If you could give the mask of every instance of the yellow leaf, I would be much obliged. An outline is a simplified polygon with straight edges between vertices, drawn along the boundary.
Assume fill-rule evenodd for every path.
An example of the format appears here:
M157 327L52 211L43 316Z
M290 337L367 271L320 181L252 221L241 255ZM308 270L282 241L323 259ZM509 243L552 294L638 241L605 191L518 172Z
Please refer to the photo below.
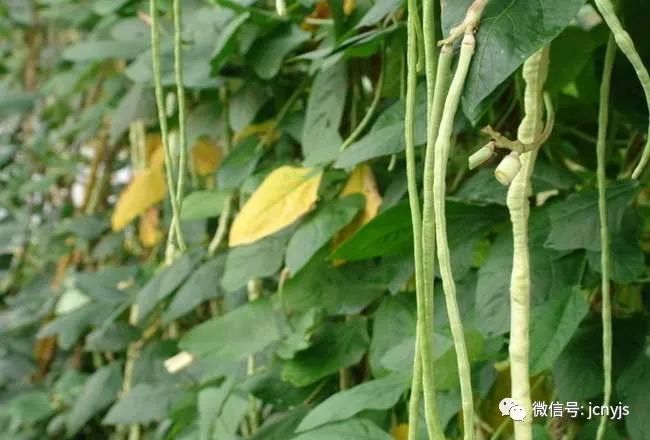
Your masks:
M117 231L122 230L134 219L143 213L149 208L164 199L167 192L164 171L162 165L155 168L142 170L136 173L133 179L120 195L116 204L112 218L112 230Z
M396 426L392 429L391 434L394 440L407 440L408 436L409 428L408 424L401 424Z
M354 0L344 0L343 3L343 10L345 15L348 16L352 14L356 8L356 1Z
M247 201L233 221L229 237L229 245L234 246L250 243L280 230L289 225L311 209L317 199L317 193L323 172L308 168L282 166L270 173Z
M151 168L152 158L158 151L162 151L162 139L160 133L150 133L146 135L145 144L146 165Z
M382 198L378 191L374 175L370 167L366 164L362 164L353 170L340 195L341 197L354 194L362 194L365 198L365 206L363 212L349 225L340 232L337 242L339 243L350 237L362 226L374 218L377 214L380 206L382 202Z
M147 248L151 248L157 245L161 241L163 234L159 227L159 220L158 209L154 208L149 208L144 214L140 216L139 233L139 239L143 246Z
M214 173L221 163L223 156L220 147L215 143L207 139L199 139L194 145L191 151L191 153L194 169L198 175L202 176Z

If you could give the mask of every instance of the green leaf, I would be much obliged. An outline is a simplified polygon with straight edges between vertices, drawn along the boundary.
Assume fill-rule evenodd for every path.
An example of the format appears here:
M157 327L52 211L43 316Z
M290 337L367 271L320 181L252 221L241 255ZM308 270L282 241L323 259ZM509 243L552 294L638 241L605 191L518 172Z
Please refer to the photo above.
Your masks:
M137 120L145 119L154 113L154 100L150 93L140 84L135 84L130 89L122 98L111 114L111 121L109 135L109 143L114 146L123 134L128 130L131 123Z
M152 277L149 281L137 294L136 299L136 303L138 307L138 318L141 322L155 307L159 303L176 290L192 271L198 261L198 255L189 253L185 253L170 265L163 268Z
M387 433L383 431L374 424L364 419L353 419L348 421L327 425L312 431L306 432L292 438L292 440L330 440L334 439L339 440L391 440L391 436Z
M270 37L258 39L248 52L246 57L250 65L258 76L263 79L270 79L277 75L280 70L284 58L297 47L309 39L310 34L302 30L297 26L293 25Z
M613 281L621 283L633 283L644 278L648 269L645 263L645 256L640 244L641 240L641 224L640 215L632 208L628 208L624 214L621 225L621 231L617 234L610 234L610 276ZM601 273L601 252L588 251L587 255L590 265L596 273Z
M551 368L554 362L564 348L568 344L581 322L587 314L589 307L583 292L576 288L572 289L566 288L559 292L555 292L549 301L533 309L531 313L531 322L535 323L530 330L531 345L530 350L530 375L534 376L547 369Z
M122 365L119 363L113 363L98 370L91 376L87 380L80 395L76 399L72 408L66 418L66 432L68 436L73 436L93 417L98 413L110 405L116 398L122 386L122 376L121 371Z
M218 216L223 209L225 200L229 197L228 193L216 190L198 190L187 195L182 201L181 220L185 221L196 220L200 220Z
M234 37L241 26L250 18L250 14L247 12L237 16L236 18L230 20L220 32L215 44L214 51L212 57L212 62L213 70L219 71L228 60L229 57L236 47L234 43Z
M208 440L213 438L213 429L215 424L215 420L220 416L222 409L232 390L233 385L232 381L228 380L218 387L208 387L199 391L197 397L197 403L199 418L200 440Z
M267 90L258 84L253 82L252 84L247 84L230 98L229 107L229 123L234 132L239 132L253 122L258 112L268 98Z
M270 298L265 298L244 305L220 317L209 320L195 327L183 336L180 342L180 348L199 356L211 355L226 360L238 360L260 351L281 338L280 325L275 313Z
M109 40L105 41L82 41L66 48L62 54L63 58L69 61L79 62L90 61L99 61L112 58L119 59L130 59L134 58L148 48L148 42L144 41L133 41L125 42Z
M339 267L333 267L324 259L326 248L313 257L303 270L288 280L284 284L283 295L284 307L293 312L304 312L314 308L322 308L333 314L350 314L359 313L385 290L386 286L379 280L373 279L373 273L378 267L373 263L349 263Z
M476 110L482 101L486 98L504 81L531 55L558 35L571 22L586 0L542 0L532 3L527 0L495 0L489 2L483 15L476 37L476 51L470 68L463 95L463 107L468 118L475 123L478 116ZM442 8L442 18L443 28L446 34L450 28L461 22L472 0L445 1Z
M372 337L369 353L369 361L374 377L384 375L389 371L383 366L381 362L384 357L392 348L397 346L407 339L412 339L415 335L416 312L415 301L407 295L386 296L375 313L373 326Z
M287 413L270 417L267 423L266 423L249 439L254 440L285 440L292 437L299 423L308 410L304 407L298 407Z
M359 362L365 353L369 342L366 319L360 318L355 318L346 322L337 324L327 324L321 333L315 335L313 345L308 349L298 353L293 360L286 362L282 372L282 378L300 387L312 384L320 379Z
M197 268L182 285L163 314L162 319L164 323L169 323L190 312L203 302L218 297L220 293L219 284L222 277L225 260L222 255L216 258L206 262Z
M335 158L342 141L338 132L345 107L347 91L347 80L346 63L340 62L319 72L315 77L308 100L302 138L302 148L305 164L309 166L330 161Z
M138 384L129 392L118 400L111 408L106 416L103 420L103 424L112 425L138 423L148 423L156 421L161 421L168 416L175 401L179 400L182 395L176 387L162 384L163 385Z
M226 157L217 172L217 182L220 189L225 190L236 189L252 174L263 154L262 150L257 148L258 143L255 138L249 137L236 146Z
M3 402L3 406L1 412L8 415L14 419L14 423L27 424L31 424L36 423L52 415L54 409L46 392L34 390L21 393L7 402Z
M379 22L387 15L397 10L403 2L400 0L377 0L370 8L355 27L360 28L371 26Z
M586 249L597 252L600 248L600 224L598 212L598 196L596 190L570 195L563 201L552 204L549 208L549 214L551 222L551 229L546 241L545 246L558 250ZM627 206L637 195L639 188L637 184L630 182L619 182L607 188L608 223L610 234L616 234L620 230L623 214Z
M304 267L308 262L332 237L336 233L352 221L363 205L363 195L353 195L341 199L337 199L327 203L299 227L289 241L286 253L286 263L290 273L294 274Z
M140 335L136 328L124 322L116 321L100 327L89 334L86 338L85 350L90 351L102 351L117 352L125 350L131 342L137 340Z
M646 439L650 430L650 418L647 417L650 412L650 359L646 354L642 354L621 376L616 385L623 404L628 406L629 414L623 417L625 420L625 425L631 438Z
M385 410L394 406L408 386L410 377L403 372L398 372L381 379L369 381L338 393L334 394L314 408L303 420L298 427L297 432L306 431L330 423L348 419L365 410Z
M228 292L232 292L246 285L249 280L254 278L261 277L270 276L274 274L281 268L283 261L283 256L287 242L289 238L289 230L285 229L275 234L259 240L251 244L239 246L230 249L226 257L225 268L221 285Z
M350 238L341 244L334 252L331 257L354 261L382 256L401 255L408 253L412 247L412 230L410 224L410 209L407 202L403 202L382 212L361 228Z

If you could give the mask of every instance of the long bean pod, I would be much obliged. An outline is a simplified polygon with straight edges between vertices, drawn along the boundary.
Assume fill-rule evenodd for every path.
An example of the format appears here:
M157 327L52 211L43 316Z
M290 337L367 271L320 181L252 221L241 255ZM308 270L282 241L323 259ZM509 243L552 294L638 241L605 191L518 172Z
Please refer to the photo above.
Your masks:
M511 319L509 351L512 388L510 396L530 414L532 406L530 392L529 369L530 279L530 269L528 245L528 222L529 212L528 197L530 181L538 150L537 149L520 155L521 168L510 185L507 196L507 205L512 223L513 237L513 261L510 285ZM518 128L518 140L525 144L531 144L542 130L543 86L547 76L548 64L548 47L541 49L526 60L523 67L523 76L526 86L524 94L525 115ZM532 417L527 415L524 420L514 424L515 440L532 440Z
M633 66L643 90L649 115L648 136L640 161L634 169L631 177L638 178L643 170L650 160L650 75L639 54L629 33L625 30L616 14L614 6L611 0L595 0L596 6L612 33L615 41L621 51Z
M616 52L614 36L610 35L607 46L600 89L600 96L597 143L596 149L597 155L597 175L599 199L599 209L601 252L601 266L602 324L603 328L602 341L603 349L604 393L603 406L609 406L612 392L612 334L611 311L610 274L610 241L608 228L606 196L606 147L609 111L609 99L612 73ZM597 433L597 440L604 438L608 416L604 414L601 418Z

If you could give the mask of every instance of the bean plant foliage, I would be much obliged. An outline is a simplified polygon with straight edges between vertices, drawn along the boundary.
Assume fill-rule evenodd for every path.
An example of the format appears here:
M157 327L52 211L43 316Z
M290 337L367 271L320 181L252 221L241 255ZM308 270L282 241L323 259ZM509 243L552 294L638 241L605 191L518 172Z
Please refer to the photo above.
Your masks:
M0 439L352 440L489 439L650 439L650 271L650 171L633 174L646 145L648 114L637 75L622 44L617 54L605 0L446 0L431 2L388 0L306 0L269 2L244 0L4 0L0 12ZM519 394L532 402L578 402L582 413L529 418L526 426L501 415L499 401ZM648 5L638 0L620 0L614 12L632 38L641 60L649 63ZM529 307L519 314L510 296L521 268L529 269ZM586 409L603 404L629 406L627 416L602 421ZM524 167L510 184L506 168L520 159ZM436 122L436 98L451 101L458 94L458 111L447 101ZM485 6L474 22L464 21L471 4ZM527 242L512 232L527 224ZM468 27L438 47L463 22ZM534 128L530 139L523 134L525 123ZM464 65L467 69L464 83L456 84ZM527 266L518 266L527 245ZM532 95L540 112L531 113ZM526 362L516 356L523 346Z

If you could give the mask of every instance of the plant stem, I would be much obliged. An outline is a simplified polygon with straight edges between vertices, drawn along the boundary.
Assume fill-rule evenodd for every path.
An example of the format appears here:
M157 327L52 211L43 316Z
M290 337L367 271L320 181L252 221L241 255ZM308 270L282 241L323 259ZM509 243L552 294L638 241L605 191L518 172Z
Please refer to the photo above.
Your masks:
M457 68L452 80L444 105L444 109L434 149L433 192L433 205L435 229L435 238L440 270L447 309L456 355L460 384L463 413L464 439L474 439L474 414L471 379L471 370L466 347L463 328L456 298L456 288L451 265L446 225L445 205L446 183L446 172L454 121L475 47L474 28L467 28L463 39ZM442 50L451 50L450 45L444 45L448 47Z
M445 46L440 53L440 60L435 63L430 59L436 55L431 50L432 43L425 46L428 99L432 99L428 103L427 144L425 156L423 184L422 250L423 292L421 296L422 302L417 309L417 319L423 323L420 327L421 332L418 339L418 351L421 357L423 384L425 399L435 399L435 381L433 367L433 360L434 308L435 246L436 241L433 205L433 190L434 146L442 114L445 97L451 77L451 63L454 55L451 47ZM427 14L425 14L425 41L429 41L431 29L426 23ZM437 72L433 79L432 66L437 63Z
M178 139L179 157L179 162L176 191L175 195L178 208L178 216L180 216L182 208L182 202L184 191L184 184L186 171L187 151L186 116L186 103L183 76L182 34L182 12L180 0L174 0L173 4L174 38L174 65L178 104L178 111L179 135ZM182 250L186 247L179 232L179 244Z
M383 86L385 68L383 66L383 60L382 62L382 67L375 88L375 93L368 109L364 116L354 130L340 146L340 151L344 150L354 142L367 126L373 116L381 97Z
M168 237L168 250L174 247L173 239L175 234L175 239L181 249L185 249L185 245L180 226L178 201L176 197L174 183L174 170L169 138L169 134L166 116L161 75L160 50L160 32L158 20L157 0L150 0L151 33L152 53L152 63L155 93L159 122L161 130L161 136L165 157L166 178L172 209L172 220Z
M603 330L602 338L603 352L604 396L603 405L608 406L611 399L612 389L612 338L610 276L610 247L607 217L606 190L606 147L609 112L609 101L611 80L616 51L614 36L610 35L607 46L600 89L600 96L597 143L597 175L599 199L600 236L601 244L601 268L602 278L601 283L602 309L601 313ZM608 416L602 415L597 432L597 440L604 438Z
M616 43L622 52L632 65L641 84L645 97L648 110L650 113L650 76L630 36L625 30L616 14L612 0L595 0L596 7L611 30ZM644 168L650 160L650 122L649 120L648 136L641 159L633 171L632 176L635 179L639 177Z
M529 324L530 302L530 272L528 242L528 227L529 207L528 200L529 184L538 150L534 150L521 155L522 167L510 185L507 196L507 203L513 228L513 260L510 287L511 311L511 321L509 350L512 388L511 397L526 409L526 414L532 414L529 377ZM546 46L534 54L523 64L523 77L526 84L524 95L525 116L520 124L518 132L518 140L525 144L533 142L542 130L542 110L543 102L542 95L543 85L546 79L548 63L548 49ZM532 440L532 419L527 416L522 422L514 424L515 440Z
M422 224L418 191L415 158L414 124L415 102L417 75L417 36L416 32L418 23L417 8L415 0L408 0L407 67L405 122L405 142L408 191L413 233L416 292L418 308L424 308L423 287L422 234ZM409 419L411 423L418 418L418 413L416 403L419 403L419 391L422 387L422 374L427 366L419 353L419 345L425 344L425 340L430 341L433 335L427 335L424 322L418 318L416 330L416 343L413 380L412 385ZM425 389L425 420L430 440L444 439L444 434L438 420L434 389ZM409 429L409 437L415 436L415 429ZM428 339L421 340L422 336Z

